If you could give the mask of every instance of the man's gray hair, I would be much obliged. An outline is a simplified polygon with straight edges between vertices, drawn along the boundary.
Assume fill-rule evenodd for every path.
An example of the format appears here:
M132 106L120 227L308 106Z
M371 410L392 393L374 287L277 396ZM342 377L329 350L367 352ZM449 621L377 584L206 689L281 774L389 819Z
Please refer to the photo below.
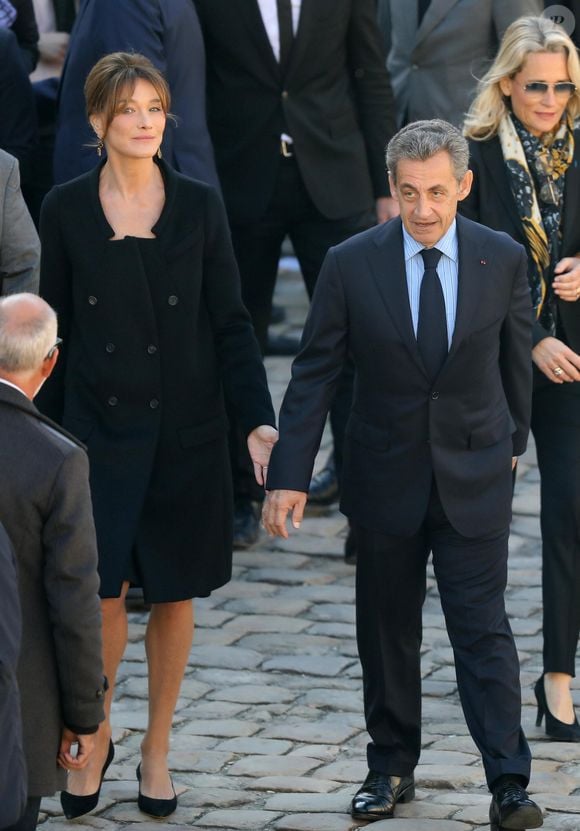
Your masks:
M0 298L0 371L11 373L30 372L38 369L55 343L57 335L57 320L56 313L45 301L33 294L19 293Z
M462 180L468 170L469 156L469 149L467 141L458 129L446 121L439 119L415 121L402 128L391 140L388 145L386 154L387 168L392 178L396 182L397 165L401 160L425 161L440 152L447 152L450 157L455 176L458 182Z

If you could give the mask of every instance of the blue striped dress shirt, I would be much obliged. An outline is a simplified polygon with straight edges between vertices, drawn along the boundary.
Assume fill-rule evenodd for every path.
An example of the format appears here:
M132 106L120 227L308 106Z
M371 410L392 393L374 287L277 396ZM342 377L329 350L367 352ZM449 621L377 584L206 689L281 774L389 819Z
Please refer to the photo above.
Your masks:
M443 253L437 267L437 273L441 282L445 304L448 339L448 347L450 347L455 326L458 289L458 243L456 227L456 219L434 247ZM420 252L425 246L421 243L416 241L403 226L404 250L407 286L414 331L416 336L418 325L420 290L424 272L424 264Z

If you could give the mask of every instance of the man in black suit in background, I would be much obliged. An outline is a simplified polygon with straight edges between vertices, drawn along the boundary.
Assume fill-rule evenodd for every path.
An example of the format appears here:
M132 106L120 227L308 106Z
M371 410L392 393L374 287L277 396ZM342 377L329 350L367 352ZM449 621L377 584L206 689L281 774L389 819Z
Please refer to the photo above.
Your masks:
M301 521L313 464L333 388L349 349L356 368L355 394L346 436L341 508L355 526L358 549L356 597L358 646L363 672L366 725L372 740L367 749L369 775L351 803L355 819L376 820L392 816L395 804L414 798L413 772L421 750L421 612L426 590L426 562L431 553L455 660L459 693L469 730L482 755L487 782L493 795L490 811L491 827L536 828L542 824L541 812L525 793L530 771L530 752L522 730L518 657L504 607L514 457L524 453L529 429L531 397L531 306L524 248L507 237L456 215L458 202L468 195L472 180L467 142L449 123L438 120L409 124L390 141L387 157L391 188L400 204L402 218L361 234L330 250L323 266L280 417L280 439L271 456L263 518L267 531L287 537L286 516L292 510L295 527Z
M286 234L290 236L310 296L328 247L397 213L384 176L384 146L394 130L393 103L377 21L375 0L195 0L204 36L207 59L207 103L208 121L241 276L244 301L251 315L260 345L264 351L281 246ZM236 508L235 542L241 547L256 541L258 528L250 500L259 498L243 446L241 454L233 447ZM351 381L347 377L332 416L335 450L339 462L346 419L352 398Z

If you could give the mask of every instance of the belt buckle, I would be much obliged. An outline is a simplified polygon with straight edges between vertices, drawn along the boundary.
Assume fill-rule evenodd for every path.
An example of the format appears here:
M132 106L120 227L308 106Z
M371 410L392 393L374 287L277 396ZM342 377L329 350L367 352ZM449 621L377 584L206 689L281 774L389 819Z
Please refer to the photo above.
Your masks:
M291 150L291 144L281 137L280 142L281 155L285 158L290 158L294 156L294 154Z

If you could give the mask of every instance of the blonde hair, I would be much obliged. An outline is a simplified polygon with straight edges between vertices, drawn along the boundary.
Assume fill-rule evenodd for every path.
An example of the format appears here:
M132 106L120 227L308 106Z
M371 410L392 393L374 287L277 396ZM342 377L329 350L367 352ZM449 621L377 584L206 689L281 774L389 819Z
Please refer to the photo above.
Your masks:
M148 58L138 53L115 52L104 56L93 66L85 82L84 89L87 117L97 114L104 117L104 136L117 112L120 100L133 92L136 82L141 79L147 81L155 88L166 116L170 117L170 90L164 77Z
M521 71L528 56L533 53L561 53L565 55L569 77L577 88L567 103L567 111L574 120L580 112L580 63L577 50L572 41L563 28L546 17L535 17L530 16L520 18L512 23L505 32L496 57L491 67L478 84L477 94L468 112L464 123L463 132L466 137L480 141L489 139L496 135L502 118L510 111L500 87L500 81L505 77L513 78Z

